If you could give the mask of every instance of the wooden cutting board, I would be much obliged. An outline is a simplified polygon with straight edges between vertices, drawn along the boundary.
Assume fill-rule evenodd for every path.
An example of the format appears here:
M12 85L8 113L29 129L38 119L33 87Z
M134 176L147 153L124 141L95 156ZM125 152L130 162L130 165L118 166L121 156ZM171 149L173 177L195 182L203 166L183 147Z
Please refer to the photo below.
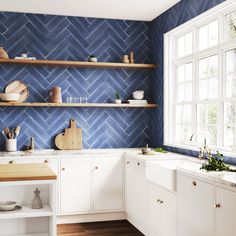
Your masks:
M58 149L63 150L77 150L82 149L82 130L81 128L77 128L76 123L77 122L73 119L71 119L70 122L70 128L66 128L64 132L57 135L55 139L55 144Z

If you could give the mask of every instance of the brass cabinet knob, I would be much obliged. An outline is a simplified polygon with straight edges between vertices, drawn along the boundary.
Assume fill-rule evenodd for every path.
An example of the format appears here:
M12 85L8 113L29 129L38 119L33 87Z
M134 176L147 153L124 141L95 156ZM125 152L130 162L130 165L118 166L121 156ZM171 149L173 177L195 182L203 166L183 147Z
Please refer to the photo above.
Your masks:
M196 186L197 185L196 181L192 181L193 186Z
M66 168L62 167L62 171L65 171L65 169Z
M14 164L15 162L16 161L13 160L9 161L9 164Z
M215 203L214 206L215 210L216 208L220 208L221 206L221 204L217 203Z
M157 203L162 204L164 203L163 200L159 199L157 199Z
M48 160L44 160L44 163L48 163Z
M98 168L98 166L95 166L95 170L99 169Z

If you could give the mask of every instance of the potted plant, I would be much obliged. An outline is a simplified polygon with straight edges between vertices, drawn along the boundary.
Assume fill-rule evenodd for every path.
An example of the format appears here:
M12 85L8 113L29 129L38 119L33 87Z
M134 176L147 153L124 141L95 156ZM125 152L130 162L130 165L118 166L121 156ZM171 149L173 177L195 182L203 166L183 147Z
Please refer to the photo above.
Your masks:
M121 100L120 95L117 91L115 94L115 103L117 104L121 104Z

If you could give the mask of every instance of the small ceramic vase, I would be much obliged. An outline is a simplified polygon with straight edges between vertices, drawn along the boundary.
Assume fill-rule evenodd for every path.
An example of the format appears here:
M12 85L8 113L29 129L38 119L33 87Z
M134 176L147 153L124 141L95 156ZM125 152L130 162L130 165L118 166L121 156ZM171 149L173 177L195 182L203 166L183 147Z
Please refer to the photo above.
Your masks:
M129 59L128 55L124 55L123 58L123 63L129 63Z
M134 62L134 52L130 52L130 63L133 64Z
M3 48L4 47L0 47L0 59L8 59L9 57L7 53Z
M121 99L116 99L115 102L117 104L121 104L122 100L121 102Z
M62 99L61 90L63 90L59 87L55 87L51 89L48 94L49 94L49 101L52 103L62 103Z
M36 190L34 192L35 195L32 201L32 209L39 209L43 208L42 199L40 197L40 192L38 188L36 188Z
M97 62L98 61L96 57L93 55L91 55L88 59L89 62Z

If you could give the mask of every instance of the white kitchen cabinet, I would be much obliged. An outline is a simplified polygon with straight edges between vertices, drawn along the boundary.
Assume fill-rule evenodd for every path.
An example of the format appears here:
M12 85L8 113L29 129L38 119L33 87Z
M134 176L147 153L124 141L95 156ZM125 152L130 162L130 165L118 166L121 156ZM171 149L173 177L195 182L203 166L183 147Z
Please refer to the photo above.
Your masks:
M127 214L140 225L144 228L146 227L147 213L147 181L145 177L145 161L139 160L135 158L130 157L126 157L125 162L125 205Z
M236 234L235 220L236 218L236 192L231 191L220 187L216 187L215 196L216 201L215 204L215 210L216 218L215 216L216 222L215 224L216 228L216 236L235 236Z
M122 154L118 156L105 156L94 158L93 169L93 186L94 184L93 193L93 203L94 211L121 211L123 208L123 159Z
M214 185L188 177L179 174L177 177L177 236L213 236L214 234Z
M148 227L150 231L152 236L176 236L176 194L172 192L170 192L158 186L151 183L148 183Z
M91 169L92 165L92 160L89 158L81 158L73 157L75 158L66 157L62 157L61 160L60 196L60 207L62 213L74 213L87 212L91 211L91 181L92 173Z

